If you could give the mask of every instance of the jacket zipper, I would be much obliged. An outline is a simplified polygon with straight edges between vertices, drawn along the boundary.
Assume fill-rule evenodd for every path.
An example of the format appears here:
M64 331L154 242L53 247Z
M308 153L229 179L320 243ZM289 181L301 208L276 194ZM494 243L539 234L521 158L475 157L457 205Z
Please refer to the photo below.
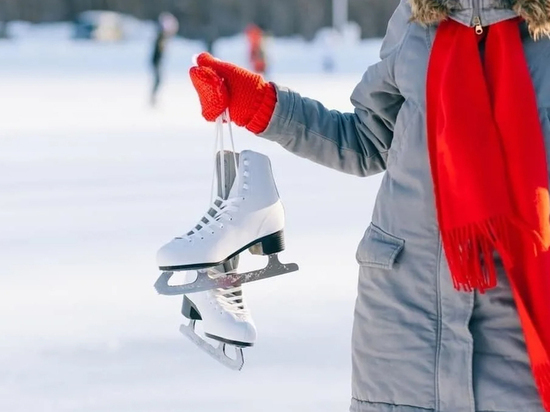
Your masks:
M482 35L484 31L482 24L480 15L481 13L480 0L473 0L473 6L474 14L473 21L472 21L475 31L476 35Z

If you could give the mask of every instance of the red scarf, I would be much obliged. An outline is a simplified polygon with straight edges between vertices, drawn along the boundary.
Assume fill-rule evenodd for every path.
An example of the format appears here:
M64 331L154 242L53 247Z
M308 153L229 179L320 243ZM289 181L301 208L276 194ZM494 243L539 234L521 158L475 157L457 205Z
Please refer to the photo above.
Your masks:
M427 122L428 144L438 219L444 249L456 289L470 291L476 289L482 292L496 285L494 251L503 259L521 322L534 375L545 409L550 412L550 208L546 153L534 89L525 57L517 19L495 23L487 28L485 37L477 35L473 29L451 20L442 22L437 31L430 58L427 81ZM480 56L479 43L485 40L484 62Z

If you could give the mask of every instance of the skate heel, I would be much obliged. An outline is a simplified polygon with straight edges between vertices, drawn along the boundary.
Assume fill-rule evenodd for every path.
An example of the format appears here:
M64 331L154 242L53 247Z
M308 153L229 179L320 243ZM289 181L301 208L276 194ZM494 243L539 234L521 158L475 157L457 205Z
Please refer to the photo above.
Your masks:
M282 230L277 232L260 239L259 242L249 248L251 253L257 255L269 255L283 251L285 248L284 235L284 231Z
M188 319L193 320L202 320L202 318L200 314L191 300L186 297L188 296L184 296L183 300L182 309L181 311L182 315Z

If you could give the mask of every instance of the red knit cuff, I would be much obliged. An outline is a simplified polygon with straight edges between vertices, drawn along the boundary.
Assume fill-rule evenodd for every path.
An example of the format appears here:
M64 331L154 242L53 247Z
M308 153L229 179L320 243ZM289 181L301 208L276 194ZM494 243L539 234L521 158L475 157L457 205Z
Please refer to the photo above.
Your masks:
M246 126L248 130L255 134L259 134L263 132L267 127L270 121L274 111L277 100L277 96L275 88L271 83L267 83L262 101L258 109L250 121Z

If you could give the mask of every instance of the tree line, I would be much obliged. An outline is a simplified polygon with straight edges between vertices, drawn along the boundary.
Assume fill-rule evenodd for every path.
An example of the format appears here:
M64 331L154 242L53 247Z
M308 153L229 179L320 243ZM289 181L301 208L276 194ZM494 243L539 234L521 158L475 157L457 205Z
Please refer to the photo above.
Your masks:
M310 40L320 28L330 26L332 22L332 0L0 0L0 21L20 20L34 22L74 21L80 12L88 10L111 10L132 15L140 19L153 20L163 11L169 11L177 17L180 23L180 35L189 38L210 40L239 33L250 23L255 23L274 36L283 36L300 35ZM348 13L349 19L359 24L363 38L384 36L388 20L400 0L349 0Z

